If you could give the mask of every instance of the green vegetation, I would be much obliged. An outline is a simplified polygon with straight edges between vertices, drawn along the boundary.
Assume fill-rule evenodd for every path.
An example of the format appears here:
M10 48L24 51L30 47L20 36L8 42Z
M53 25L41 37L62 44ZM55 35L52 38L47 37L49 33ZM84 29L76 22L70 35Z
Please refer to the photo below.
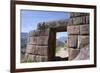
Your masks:
M64 43L57 46L56 47L56 54L59 50L60 51L61 48L64 48L64 44Z
M28 55L24 56L26 55L21 53L21 63L30 63L33 62L31 63L36 62L38 61L35 61L30 57Z
M61 37L57 39L56 40L56 54L59 50L60 51L61 48L64 48L64 44L66 37Z

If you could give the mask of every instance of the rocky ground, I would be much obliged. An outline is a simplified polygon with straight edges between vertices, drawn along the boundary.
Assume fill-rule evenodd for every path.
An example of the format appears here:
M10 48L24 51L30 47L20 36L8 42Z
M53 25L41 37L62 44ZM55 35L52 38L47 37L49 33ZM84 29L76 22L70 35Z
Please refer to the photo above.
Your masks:
M64 48L61 48L56 54L56 56L62 57L63 58L68 57L68 50Z

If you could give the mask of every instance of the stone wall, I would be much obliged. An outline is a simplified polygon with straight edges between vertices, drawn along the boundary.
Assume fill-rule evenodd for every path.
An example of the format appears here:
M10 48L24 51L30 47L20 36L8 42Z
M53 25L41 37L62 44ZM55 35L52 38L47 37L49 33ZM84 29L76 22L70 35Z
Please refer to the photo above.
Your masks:
M33 61L37 61L35 62L42 61L47 61L48 56L47 58L48 47L48 43L49 33L49 29L44 29L46 30L34 30L29 32L29 37L27 43L27 47L26 51L27 55L31 55L32 56L29 56L33 58Z
M52 60L54 58L55 54L55 47L56 35L55 35L59 30L60 28L60 30L68 32L68 39L66 45L67 43L68 53L68 60L74 60L76 57L80 52L81 48L83 48L85 46L89 45L89 14L87 13L70 13L70 18L67 20L68 19L55 21L46 22L42 22L37 25L37 29L29 32L29 35L27 43L26 56L36 62L40 62L43 61L41 62ZM66 29L67 30L62 30L62 29ZM81 57L76 58L78 59Z
M53 49L52 49L48 47L52 47L48 45L51 43L55 43L54 42L53 35L55 34L52 34L51 29L54 28L65 26L66 28L66 20L59 20L57 21L43 22L38 23L37 28L36 30L33 30L29 32L29 34L27 42L26 57L32 60L33 61L37 62L41 62L42 60L42 62L51 60L51 57L52 59L54 54L52 53L54 52ZM50 42L50 40L53 41L53 42ZM51 38L53 39L50 39Z
M89 14L87 13L71 13L71 15L67 26L68 38L68 43L67 41L69 52L69 60L73 60L78 54L80 51L80 49L88 45L89 45Z

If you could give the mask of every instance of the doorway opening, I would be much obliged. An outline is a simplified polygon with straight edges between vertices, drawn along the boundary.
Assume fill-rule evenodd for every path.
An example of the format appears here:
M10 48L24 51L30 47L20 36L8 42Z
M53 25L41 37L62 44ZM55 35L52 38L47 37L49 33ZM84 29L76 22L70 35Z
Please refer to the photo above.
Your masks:
M68 54L67 43L68 33L66 32L56 32L56 42L55 55L55 59L58 61L68 60Z
M49 49L48 49L48 61L67 61L68 60L67 39L68 38L68 32L67 32L67 28L66 27L57 27L57 28L52 28L50 29L50 34L49 35L48 47ZM61 36L63 40L63 42L59 40L56 39L60 39ZM57 41L59 41L59 43ZM61 53L63 54L61 55ZM60 43L62 43L60 44ZM63 52L62 52L63 51Z

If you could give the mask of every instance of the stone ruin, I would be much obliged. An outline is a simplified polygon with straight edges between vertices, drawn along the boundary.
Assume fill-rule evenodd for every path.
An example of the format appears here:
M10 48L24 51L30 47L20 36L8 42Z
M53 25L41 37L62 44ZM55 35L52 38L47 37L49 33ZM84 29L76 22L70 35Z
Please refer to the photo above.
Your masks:
M68 32L68 39L66 43L68 50L68 60L80 60L80 59L82 60L89 59L89 14L87 13L70 13L70 18L67 20L68 19L55 21L46 22L42 22L37 25L37 29L35 30L30 31L28 37L27 43L26 54L27 59L30 59L36 62L42 62L49 61L53 61L55 57L56 40L56 33L59 32L66 32L64 31Z

